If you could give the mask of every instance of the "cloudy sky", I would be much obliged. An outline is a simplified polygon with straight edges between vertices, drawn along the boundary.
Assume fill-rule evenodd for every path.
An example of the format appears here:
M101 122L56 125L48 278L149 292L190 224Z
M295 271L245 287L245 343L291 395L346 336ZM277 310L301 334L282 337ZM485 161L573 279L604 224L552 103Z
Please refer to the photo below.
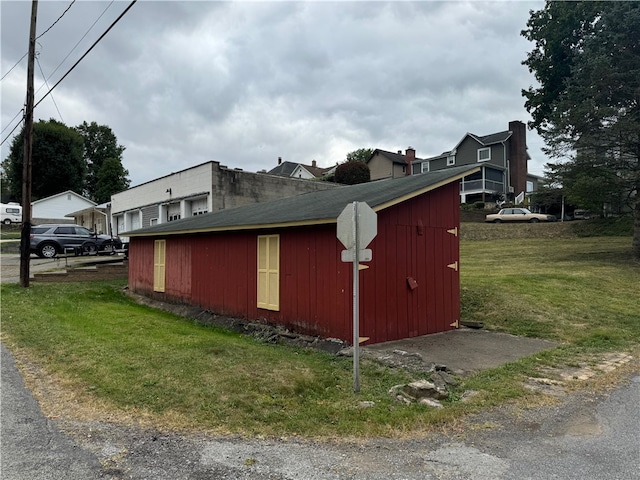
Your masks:
M253 171L273 168L279 159L309 164L315 159L320 167L342 162L349 151L365 147L396 151L412 145L421 159L453 148L466 132L482 135L507 130L509 120L529 121L521 91L536 81L521 62L533 46L520 36L531 11L543 8L543 2L428 1L412 2L289 2L139 1L35 110L35 120L54 118L72 127L86 121L110 126L125 149L124 162L133 186L212 159L230 167ZM77 0L55 25L45 33L72 1L39 1L37 58L36 71L36 103L54 85L127 7L130 2ZM17 115L25 101L27 60L18 61L27 52L31 1L1 1L1 114L3 140L20 119ZM541 151L542 141L534 132L528 131L529 172L540 175L547 160ZM2 145L2 160L8 155L11 138Z

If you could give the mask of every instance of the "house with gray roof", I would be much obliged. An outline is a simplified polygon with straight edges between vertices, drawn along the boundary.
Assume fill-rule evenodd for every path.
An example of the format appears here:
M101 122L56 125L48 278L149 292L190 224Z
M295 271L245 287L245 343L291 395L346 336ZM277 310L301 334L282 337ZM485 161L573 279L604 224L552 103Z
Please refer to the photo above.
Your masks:
M371 173L371 179L394 178L405 175L414 175L467 165L477 165L481 167L479 171L463 179L460 192L461 203L471 203L477 201L490 201L500 198L513 200L524 197L533 190L538 182L533 176L528 175L527 168L528 155L526 141L526 125L519 121L511 121L508 126L508 130L483 136L467 132L455 147L436 156L417 159L415 149L409 147L403 155L400 150L396 154L376 149L368 162Z
M335 171L336 166L323 168L324 167L318 167L316 160L313 160L311 165L286 161L282 161L282 157L279 157L277 166L267 172L268 174L273 175L303 179L319 179L331 174Z

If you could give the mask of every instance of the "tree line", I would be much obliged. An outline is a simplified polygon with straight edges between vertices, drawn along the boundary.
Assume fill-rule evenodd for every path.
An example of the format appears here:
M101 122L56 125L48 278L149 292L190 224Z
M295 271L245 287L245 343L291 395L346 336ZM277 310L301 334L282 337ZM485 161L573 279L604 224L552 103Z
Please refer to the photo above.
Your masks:
M130 185L129 172L122 166L122 157L125 147L119 144L115 135L110 127L93 122L89 123L85 122L75 127L70 127L54 119L37 121L33 127L32 177L32 197L33 201L70 190L89 198L99 204L110 201L111 195L127 189ZM21 132L13 138L8 157L2 161L2 195L4 199L20 202L22 189L22 174L24 154L24 127Z

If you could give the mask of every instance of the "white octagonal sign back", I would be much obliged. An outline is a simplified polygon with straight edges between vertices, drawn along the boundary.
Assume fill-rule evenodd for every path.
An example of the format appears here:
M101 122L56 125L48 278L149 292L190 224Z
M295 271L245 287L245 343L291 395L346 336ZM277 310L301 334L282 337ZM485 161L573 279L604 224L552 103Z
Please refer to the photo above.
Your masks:
M377 234L377 215L375 211L364 202L354 202L347 205L337 219L337 237L344 246L348 249L355 249L355 225L354 220L358 222L359 238L359 242L358 249L365 249ZM355 204L357 203L357 219L354 219Z

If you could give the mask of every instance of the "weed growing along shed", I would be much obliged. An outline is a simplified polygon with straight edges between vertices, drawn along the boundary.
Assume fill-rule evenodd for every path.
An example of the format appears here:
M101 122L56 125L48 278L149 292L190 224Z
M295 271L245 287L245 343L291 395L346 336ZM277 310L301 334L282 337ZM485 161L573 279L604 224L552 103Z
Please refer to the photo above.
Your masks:
M360 273L360 335L375 343L450 330L457 327L459 319L459 180L479 168L466 166L423 174L350 186L221 211L161 224L127 233L130 238L129 288L133 291L166 301L191 304L220 314L282 325L298 332L352 341L352 265L340 261L342 246L336 237L336 220L346 205L355 201L365 202L378 213L378 234L371 244L373 259Z

